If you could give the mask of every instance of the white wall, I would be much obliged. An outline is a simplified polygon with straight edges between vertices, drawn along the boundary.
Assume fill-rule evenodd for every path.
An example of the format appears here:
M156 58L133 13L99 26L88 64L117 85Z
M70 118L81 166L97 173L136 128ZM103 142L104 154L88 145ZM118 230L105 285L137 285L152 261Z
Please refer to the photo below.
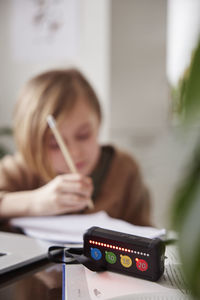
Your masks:
M108 136L109 102L109 35L110 9L110 0L95 1L91 0L77 0L79 8L79 35L80 39L79 43L78 54L72 59L57 59L34 62L28 61L18 61L14 58L11 40L11 23L13 0L6 1L0 1L0 47L1 51L0 56L0 63L1 67L0 74L0 126L11 124L13 108L19 90L28 78L38 73L47 69L74 65L80 68L87 76L95 88L103 105L105 113L105 121L103 127L101 136L102 140L107 140Z
M200 0L168 0L168 12L167 16L168 20L167 41L167 72L168 78L171 84L176 85L179 79L183 74L190 62L191 54L195 47L200 34Z
M165 226L167 221L166 210L171 196L170 189L169 172L165 165L168 165L166 145L167 145L169 121L169 110L168 85L166 75L166 35L167 1L163 0L139 0L123 0L125 1L116 0L112 2L111 67L111 136L112 140L124 148L130 151L139 162L141 166L145 181L149 188L152 196L153 208L153 222L158 226Z
M199 30L200 18L200 0L122 0L112 0L111 21L111 119L111 127L110 131L112 141L131 152L138 161L141 167L145 181L151 192L153 205L152 218L153 223L160 227L170 227L171 211L174 199L174 195L179 183L188 167L189 159L199 128L193 129L189 134L181 132L181 128L174 124L174 119L171 108L172 102L167 75L177 75L176 61L182 68L188 61L189 53ZM171 64L170 72L167 73L167 62ZM175 82L171 76L170 83Z
M155 131L160 127L166 126L168 116L167 95L166 64L166 0L152 0L148 1L144 0L123 0L125 1L116 0L112 2L112 14L111 57L111 75L112 105L116 108L112 110L112 122L111 126L114 132L120 129L133 131L135 129L143 131L151 130Z

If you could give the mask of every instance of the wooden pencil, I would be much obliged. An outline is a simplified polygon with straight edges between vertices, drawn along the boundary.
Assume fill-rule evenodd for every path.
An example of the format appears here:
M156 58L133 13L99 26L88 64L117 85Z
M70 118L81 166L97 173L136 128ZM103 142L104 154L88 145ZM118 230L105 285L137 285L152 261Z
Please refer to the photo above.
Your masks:
M63 140L63 139L58 130L56 124L55 120L52 115L48 115L47 118L47 122L52 131L60 149L67 164L69 168L72 173L78 173L78 172L75 165L73 161L66 145ZM88 206L91 210L92 209L94 208L94 205L91 199L89 203L88 202Z

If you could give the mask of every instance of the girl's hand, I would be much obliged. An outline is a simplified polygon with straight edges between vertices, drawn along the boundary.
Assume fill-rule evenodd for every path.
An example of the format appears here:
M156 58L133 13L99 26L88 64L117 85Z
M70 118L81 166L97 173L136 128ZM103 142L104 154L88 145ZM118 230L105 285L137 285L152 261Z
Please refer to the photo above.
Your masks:
M46 185L33 191L32 211L34 215L52 215L76 212L80 211L87 207L92 195L93 188L92 179L88 177L84 176L80 174L63 174L56 177Z

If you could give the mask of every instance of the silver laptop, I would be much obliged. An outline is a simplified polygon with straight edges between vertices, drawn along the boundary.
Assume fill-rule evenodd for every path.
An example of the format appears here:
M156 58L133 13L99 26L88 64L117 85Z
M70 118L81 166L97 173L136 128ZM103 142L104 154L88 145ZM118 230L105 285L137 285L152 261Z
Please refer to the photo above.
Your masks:
M39 263L47 259L48 245L43 243L40 241L26 236L21 234L18 234L3 232L0 231L0 283L3 275L7 274L7 275L11 272L15 271L35 263Z

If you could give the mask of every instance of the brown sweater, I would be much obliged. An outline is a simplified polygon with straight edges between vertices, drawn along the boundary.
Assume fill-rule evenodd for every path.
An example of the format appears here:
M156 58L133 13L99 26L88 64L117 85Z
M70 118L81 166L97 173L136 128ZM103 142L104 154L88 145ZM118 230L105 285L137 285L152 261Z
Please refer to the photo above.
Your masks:
M139 168L135 160L125 153L118 150L111 146L103 146L101 158L96 169L92 175L95 185L96 194L94 197L95 209L91 212L96 212L102 210L106 211L111 217L122 219L134 224L141 225L150 225L150 201L148 192L143 182ZM2 159L0 163L0 199L5 192L11 192L28 190L32 190L40 187L46 183L41 178L31 172L19 154L15 154L14 156L7 156ZM87 208L83 213L91 213ZM105 157L109 152L109 157L106 161ZM104 163L105 167L103 169L102 167Z

